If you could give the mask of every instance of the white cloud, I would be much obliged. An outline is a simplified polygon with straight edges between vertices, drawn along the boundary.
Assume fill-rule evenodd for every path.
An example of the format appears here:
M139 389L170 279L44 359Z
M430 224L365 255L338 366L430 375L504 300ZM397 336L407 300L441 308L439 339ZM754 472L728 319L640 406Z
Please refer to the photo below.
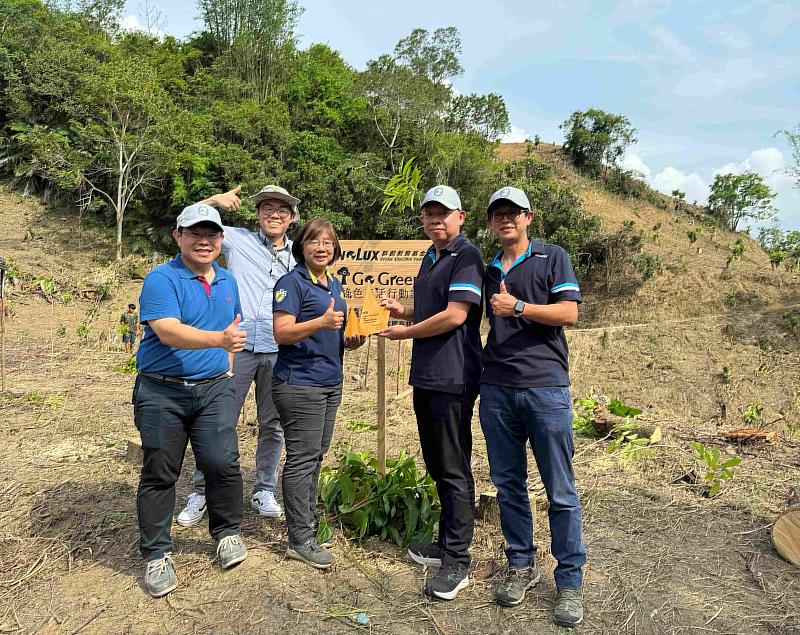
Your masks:
M162 39L165 37L165 32L158 28L153 28L149 29L144 25L141 22L138 16L131 14L123 16L120 20L120 26L123 31L145 33L157 38Z
M749 48L752 44L752 38L747 32L735 26L728 24L713 24L704 29L705 32L709 39L732 51Z
M755 172L764 178L765 182L774 189L778 187L790 186L794 180L787 174L785 159L781 151L775 147L768 147L751 152L747 158L739 163L731 162L712 170L712 176L729 173L738 174L748 171Z
M709 191L709 187L701 175L696 172L693 172L688 174L672 166L668 166L649 180L652 186L657 190L665 194L671 194L673 190L677 189L686 193L686 200L690 202L697 202L703 204L707 201Z
M797 9L792 7L789 3L782 3L780 4L774 4L769 7L761 26L761 30L768 36L773 38L783 34L787 30L792 27L793 23L799 17Z
M519 128L511 124L510 131L503 136L501 140L504 143L518 143L523 142L530 138L531 138L527 131L523 128Z
M647 181L649 181L651 174L651 170L645 163L641 157L637 154L632 152L627 152L624 156L621 165L623 169L633 171L642 174Z
M644 175L645 180L656 190L669 195L675 189L685 192L687 201L706 204L710 191L710 186L716 175L729 173L740 174L746 171L753 171L761 175L769 186L779 194L775 204L780 208L785 208L787 218L792 218L790 207L795 207L800 196L792 190L793 180L786 172L786 161L781 151L773 146L753 151L741 162L731 162L710 170L710 179L697 171L687 172L673 166L667 166L656 174L637 153L629 152L623 157L622 168L629 170L634 170Z
M694 62L696 58L694 51L677 36L674 32L663 26L659 26L651 29L650 34L655 41L668 52L686 62Z

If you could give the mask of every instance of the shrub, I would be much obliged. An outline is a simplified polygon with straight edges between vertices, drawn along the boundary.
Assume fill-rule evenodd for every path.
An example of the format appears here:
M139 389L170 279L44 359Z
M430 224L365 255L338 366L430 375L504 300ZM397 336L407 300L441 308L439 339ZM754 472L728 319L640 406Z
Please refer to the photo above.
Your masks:
M662 265L663 265L661 257L657 255L644 254L633 260L634 267L641 275L643 281L647 281L662 270Z
M416 538L426 539L434 535L440 515L438 496L431 476L419 474L413 457L401 451L398 458L387 460L387 471L384 477L379 474L377 459L369 452L357 452L347 449L339 458L339 464L336 468L324 467L320 475L319 498L327 514L326 523L339 520L359 541L369 535L377 535L382 539L390 539L402 548Z

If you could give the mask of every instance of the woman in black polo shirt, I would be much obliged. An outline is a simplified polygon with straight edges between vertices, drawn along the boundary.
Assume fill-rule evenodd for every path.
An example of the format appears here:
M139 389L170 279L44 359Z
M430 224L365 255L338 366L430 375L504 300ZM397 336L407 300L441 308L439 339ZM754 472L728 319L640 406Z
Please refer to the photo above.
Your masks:
M317 486L322 459L330 446L337 410L341 402L344 348L358 348L365 340L364 336L344 339L344 327L347 310L341 283L328 272L328 267L341 256L341 248L333 226L325 219L315 219L304 224L291 246L297 266L276 283L273 296L274 334L279 350L273 376L272 392L284 432L286 459L282 476L282 488L289 540L287 556L321 569L330 568L336 557L317 543L315 537L315 513Z

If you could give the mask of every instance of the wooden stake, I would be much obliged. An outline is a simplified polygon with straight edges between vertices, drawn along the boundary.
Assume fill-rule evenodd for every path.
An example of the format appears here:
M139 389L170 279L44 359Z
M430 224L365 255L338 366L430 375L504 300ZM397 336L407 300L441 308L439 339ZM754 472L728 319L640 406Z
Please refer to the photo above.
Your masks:
M370 358L371 336L368 336L367 338L366 361L364 375L364 388L367 388L368 377Z
M385 422L386 424L386 404L385 383L386 375L385 338L379 336L378 341L378 362L377 367L378 397L377 402L378 414L377 446L378 470L381 475L385 475L386 471Z
M399 393L400 373L401 368L401 364L402 340L397 340L397 356L396 379L396 395L400 394Z

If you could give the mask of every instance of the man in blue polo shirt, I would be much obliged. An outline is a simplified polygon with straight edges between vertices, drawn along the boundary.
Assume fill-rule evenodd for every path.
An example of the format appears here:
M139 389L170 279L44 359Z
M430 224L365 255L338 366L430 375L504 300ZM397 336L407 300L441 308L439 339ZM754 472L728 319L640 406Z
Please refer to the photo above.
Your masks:
M552 553L558 562L554 575L559 594L554 610L556 624L573 627L582 621L582 568L586 558L581 536L581 509L574 483L572 460L573 452L572 407L569 388L568 351L563 327L575 325L582 296L567 253L560 247L529 239L527 232L533 216L526 194L518 188L505 187L492 194L487 212L489 226L503 247L485 273L485 289L490 330L483 354L479 412L488 452L491 479L497 488L502 530L507 544L508 574L495 593L497 603L508 607L523 602L526 591L539 581L527 480L527 443L531 446L549 501L548 513L552 540Z
M238 328L242 315L236 279L213 261L219 254L224 231L218 212L208 205L194 204L179 214L173 235L181 252L175 259L154 269L146 276L140 298L141 323L146 326L137 357L138 372L133 394L135 424L140 432L144 457L137 497L141 552L147 561L144 586L153 597L163 596L178 586L171 554L173 547L170 532L175 504L175 488L187 445L190 440L196 460L206 479L210 534L217 542L217 554L224 569L243 561L248 554L239 533L242 519L242 486L236 430L235 393L233 379L229 374L229 354L243 350L247 334Z
M395 319L413 320L414 325L390 327L378 334L389 339L414 339L409 383L414 387L413 400L423 456L427 470L436 483L442 508L437 542L429 543L414 542L409 546L408 555L419 564L441 567L424 588L424 593L437 598L451 600L469 583L470 546L473 533L475 495L471 464L472 439L471 422L480 374L480 324L484 268L479 251L460 232L465 216L459 196L453 188L441 185L427 191L422 204L422 218L425 234L434 242L424 257L414 285L414 309L408 312L396 299L382 301Z
M247 333L247 341L243 350L234 355L233 369L236 392L235 411L240 414L251 385L255 383L255 399L257 408L258 436L255 459L256 473L251 496L251 506L263 517L279 517L283 511L275 496L284 433L271 391L272 375L277 358L278 347L273 336L272 294L276 281L294 268L295 262L291 252L292 241L285 235L291 223L299 219L299 200L277 185L267 185L252 198L260 228L256 231L241 227L225 227L221 251L231 272L235 275L241 294L243 317L240 328ZM189 526L200 522L206 511L205 482L201 470L195 469L194 487L177 519L178 525ZM215 195L201 202L226 211L236 210L242 204L239 197L241 186L230 191Z

